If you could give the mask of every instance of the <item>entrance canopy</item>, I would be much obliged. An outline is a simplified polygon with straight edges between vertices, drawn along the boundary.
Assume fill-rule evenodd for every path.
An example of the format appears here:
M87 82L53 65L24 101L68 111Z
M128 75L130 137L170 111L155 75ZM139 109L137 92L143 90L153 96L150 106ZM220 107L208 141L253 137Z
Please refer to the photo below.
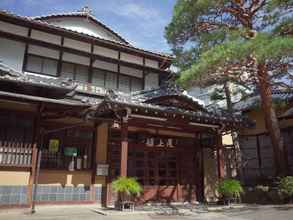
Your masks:
M109 91L103 101L97 105L93 106L86 111L89 117L105 118L110 117L116 119L126 117L130 122L132 121L136 124L145 123L146 121L150 121L155 124L160 124L166 126L172 126L189 128L200 127L218 128L223 131L243 127L249 126L250 122L244 118L238 115L233 115L222 113L223 114L209 112L195 100L181 92L181 93L178 92L178 88L171 88L166 86L151 92L157 93L153 96L150 95L151 91L131 94L126 94L119 92ZM173 90L175 94L165 94L164 91ZM161 95L156 95L158 93Z

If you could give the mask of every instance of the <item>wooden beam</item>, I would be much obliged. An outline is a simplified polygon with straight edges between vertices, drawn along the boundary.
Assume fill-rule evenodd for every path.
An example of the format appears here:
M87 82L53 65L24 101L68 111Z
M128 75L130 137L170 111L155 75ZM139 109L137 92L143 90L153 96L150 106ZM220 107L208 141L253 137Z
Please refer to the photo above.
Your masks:
M216 138L216 144L217 160L218 177L220 179L224 178L225 172L225 168L224 153L222 141L222 133L220 132L218 132Z
M126 118L123 118L121 122L121 151L120 176L126 177L127 175L127 169L128 151L128 123Z

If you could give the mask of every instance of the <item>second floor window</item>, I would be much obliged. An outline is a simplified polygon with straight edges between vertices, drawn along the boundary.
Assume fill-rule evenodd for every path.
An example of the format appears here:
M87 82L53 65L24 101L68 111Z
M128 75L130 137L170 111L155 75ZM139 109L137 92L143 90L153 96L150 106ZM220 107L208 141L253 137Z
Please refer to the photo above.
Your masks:
M104 70L94 68L92 74L92 83L97 86L109 89L117 89L117 74L115 73Z
M41 74L55 76L57 75L57 71L58 61L54 59L42 57L40 56L32 55L28 54L30 55L27 55L27 62L25 67L25 71Z
M79 82L86 83L88 82L88 67L83 65L70 63L66 62L63 62L62 64L61 73L61 77L68 78L75 80Z
M143 80L140 78L138 78L121 74L120 73L119 78L117 73L106 71L108 70L103 70L95 68L94 67L92 74L92 84L101 87L108 89L117 89L117 85L118 86L118 90L124 92L131 92L138 91L143 89Z

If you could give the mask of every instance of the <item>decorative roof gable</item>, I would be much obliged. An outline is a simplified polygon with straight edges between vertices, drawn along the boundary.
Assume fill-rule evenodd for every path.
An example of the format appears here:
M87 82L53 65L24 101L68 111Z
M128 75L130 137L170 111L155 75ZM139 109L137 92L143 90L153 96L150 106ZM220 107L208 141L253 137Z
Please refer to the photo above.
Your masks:
M195 111L205 111L203 101L195 98L196 97L191 96L184 90L178 86L176 85L166 85L156 89L138 92L133 94L133 97L137 99L141 99L142 102L153 104L160 105L168 107L176 107L188 110Z
M60 13L52 14L41 16L33 17L34 20L43 21L56 26L74 31L92 36L96 37L129 45L127 41L116 32L104 24L102 22L98 21L96 17L92 15L91 10L87 7L85 7L80 10L74 12Z

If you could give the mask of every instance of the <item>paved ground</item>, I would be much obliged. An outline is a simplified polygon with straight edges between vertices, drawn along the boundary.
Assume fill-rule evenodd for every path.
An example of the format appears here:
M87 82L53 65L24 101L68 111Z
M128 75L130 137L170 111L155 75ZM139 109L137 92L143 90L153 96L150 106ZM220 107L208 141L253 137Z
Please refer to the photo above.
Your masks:
M106 215L101 214L101 210L95 206L83 205L78 206L44 206L38 207L37 212L32 215L25 213L29 210L0 210L0 220L26 220L30 219L35 220L108 220L152 220L150 219L159 220L190 220L216 220L263 220L293 220L293 205L281 206L246 206L236 207L229 209L216 208L208 209L201 209L189 211L183 211L179 213L171 215L155 212L120 213L113 211L105 211Z

